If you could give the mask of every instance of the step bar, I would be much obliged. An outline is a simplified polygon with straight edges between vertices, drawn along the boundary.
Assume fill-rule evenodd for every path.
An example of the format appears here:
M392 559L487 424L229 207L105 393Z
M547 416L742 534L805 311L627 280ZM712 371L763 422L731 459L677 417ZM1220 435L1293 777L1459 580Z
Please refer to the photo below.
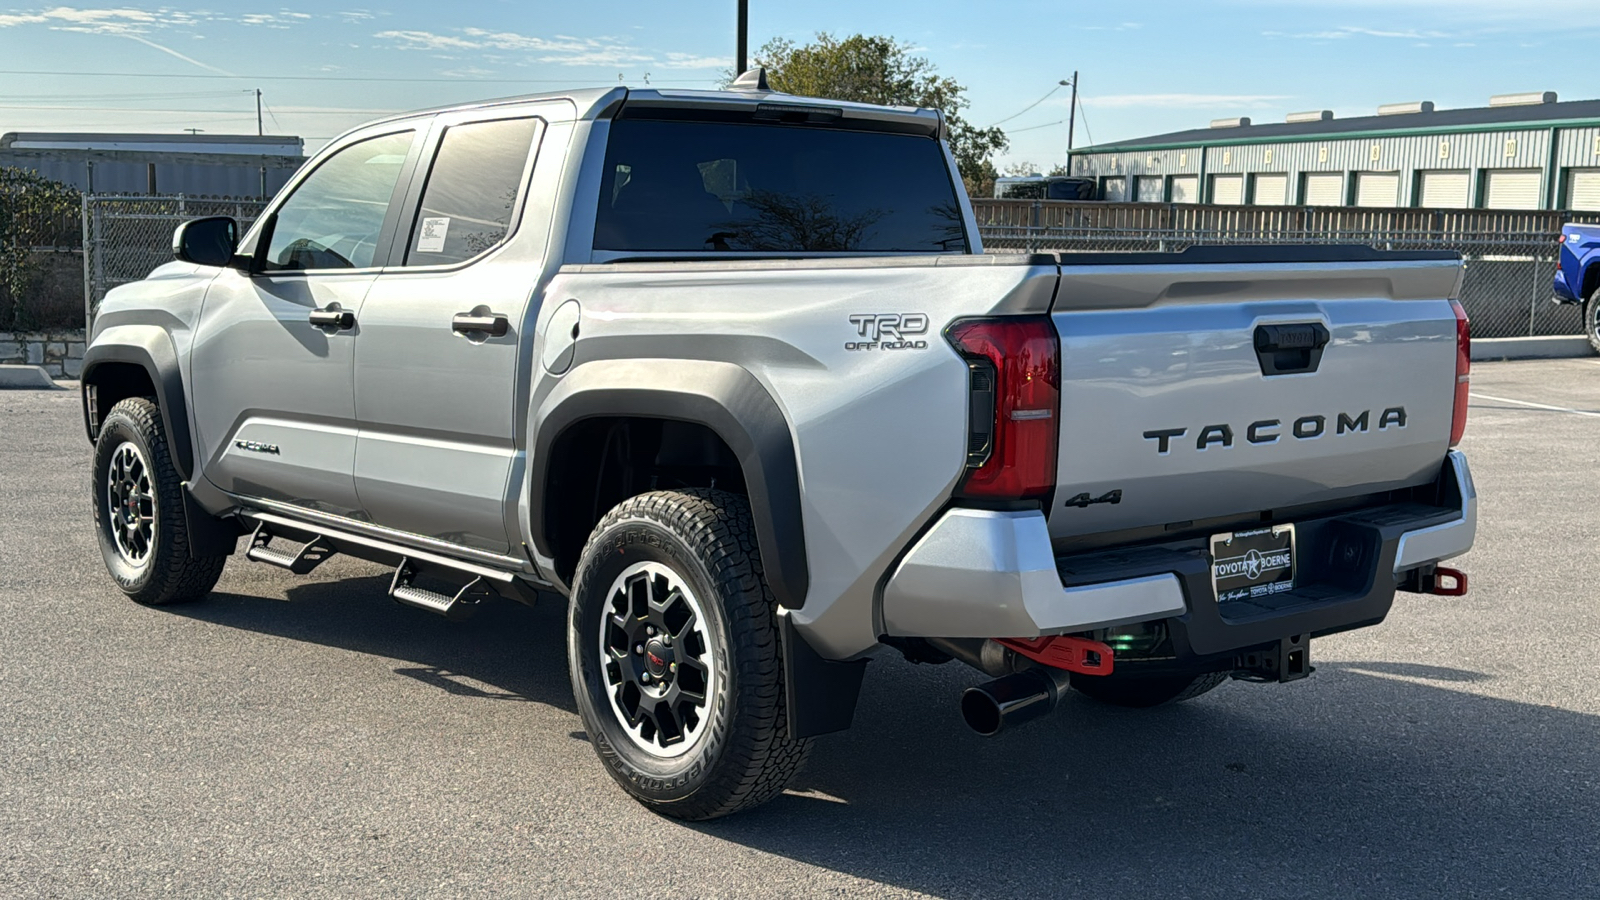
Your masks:
M495 595L532 605L538 597L539 589L513 572L483 565L273 513L248 510L243 515L257 525L245 557L301 575L309 573L326 560L339 553L397 567L388 592L396 601L458 620L468 618L484 595ZM433 592L413 585L416 577L421 573L470 576L466 585L452 595ZM274 539L303 542L293 553L273 546Z

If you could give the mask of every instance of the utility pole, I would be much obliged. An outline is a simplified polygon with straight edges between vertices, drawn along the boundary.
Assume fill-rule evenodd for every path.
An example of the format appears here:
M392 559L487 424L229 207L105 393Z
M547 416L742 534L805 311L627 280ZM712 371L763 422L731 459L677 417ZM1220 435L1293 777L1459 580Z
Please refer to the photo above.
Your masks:
M258 136L264 135L262 117L262 92L259 88L255 90L256 107L258 126ZM1069 148L1070 146L1070 136L1069 138Z
M1070 166L1070 154L1073 148L1075 123L1075 116L1078 100L1078 89L1079 73L1075 69L1071 84L1072 89L1069 113L1069 131L1067 147Z
M744 73L748 67L748 0L737 0L737 43L735 76Z

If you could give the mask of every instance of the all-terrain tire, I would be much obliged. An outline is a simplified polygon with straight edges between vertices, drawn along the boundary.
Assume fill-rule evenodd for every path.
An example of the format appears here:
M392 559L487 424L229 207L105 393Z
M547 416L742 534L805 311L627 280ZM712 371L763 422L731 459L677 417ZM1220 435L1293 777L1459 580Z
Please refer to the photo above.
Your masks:
M96 536L107 567L118 588L137 603L155 606L195 601L209 594L221 575L227 556L191 557L183 505L182 480L173 466L160 412L153 399L138 397L121 400L105 416L95 446L92 489ZM113 467L120 465L121 481L130 487L120 492L112 477Z
M1583 318L1584 332L1589 342L1596 353L1600 353L1600 288L1597 288L1588 298L1583 308Z
M788 731L777 604L764 578L748 504L744 497L714 489L651 492L628 499L610 511L593 531L575 572L569 622L569 666L578 708L593 747L613 778L634 798L656 812L681 820L707 820L755 806L779 794L806 758L811 741L794 738ZM704 662L699 693L705 696L702 716L691 706L682 733L693 739L664 747L674 729L645 724L637 709L647 707L659 718L662 709L638 698L669 689L661 678L649 681L663 659L639 649L622 627L643 627L644 617L632 613L636 589L652 597L666 588L694 598L697 625L682 629L700 637L683 638L661 657L680 652L673 670L682 678ZM630 725L625 692L631 689L637 721ZM602 643L621 639L620 653ZM630 688L622 666L636 673Z
M1149 708L1192 699L1208 692L1228 680L1228 672L1207 672L1198 674L1184 673L1169 675L1137 677L1114 674L1109 676L1087 676L1074 673L1071 679L1072 688L1092 698L1113 705L1130 708Z

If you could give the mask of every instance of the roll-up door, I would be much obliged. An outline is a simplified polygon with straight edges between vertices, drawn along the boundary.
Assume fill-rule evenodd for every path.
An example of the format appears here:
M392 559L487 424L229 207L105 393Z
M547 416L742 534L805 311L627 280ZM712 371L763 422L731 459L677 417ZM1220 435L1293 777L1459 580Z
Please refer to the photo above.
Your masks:
M1139 176L1136 182L1137 201L1143 203L1158 203L1163 202L1163 179L1159 176Z
M1484 207L1490 209L1514 210L1519 209L1537 209L1543 207L1540 201L1542 173L1537 170L1497 170L1488 172L1486 177Z
M1262 174L1255 177L1253 204L1264 206L1280 206L1288 203L1288 176L1280 174Z
M1240 175L1214 175L1212 179L1212 203L1219 205L1242 205L1244 197L1244 177Z
M1200 202L1199 193L1199 181L1198 176L1176 176L1171 179L1171 203L1179 203L1194 204Z
M1337 173L1318 173L1305 176L1305 194L1304 203L1309 206L1342 206L1344 202L1344 175Z
M1126 202L1128 198L1126 177L1112 177L1104 179L1103 188L1103 197L1106 202Z
M1567 208L1576 211L1600 211L1600 170L1574 170L1569 173Z
M1398 205L1399 185L1399 175L1395 173L1358 173L1356 187L1356 206L1361 207L1390 208Z
M1467 208L1470 204L1470 173L1462 171L1428 171L1420 174L1420 194L1417 205L1424 208L1448 209L1457 208Z

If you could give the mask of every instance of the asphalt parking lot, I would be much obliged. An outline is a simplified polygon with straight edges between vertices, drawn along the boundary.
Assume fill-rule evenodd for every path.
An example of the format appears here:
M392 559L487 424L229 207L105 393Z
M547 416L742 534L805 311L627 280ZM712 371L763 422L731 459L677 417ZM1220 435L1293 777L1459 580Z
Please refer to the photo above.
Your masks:
M106 578L90 529L88 458L76 392L0 392L0 897L931 896L945 898L1103 896L1594 896L1600 892L1600 491L1600 359L1481 364L1475 367L1467 449L1482 499L1478 547L1458 564L1472 576L1467 598L1403 596L1383 626L1314 643L1315 677L1289 686L1228 685L1190 704L1144 712L1107 709L1074 696L1055 718L989 741L967 732L954 707L957 690L981 678L956 666L915 667L886 655L873 664L853 731L823 738L790 794L754 812L699 826L650 816L610 782L583 737L566 678L561 609L500 603L459 625L392 603L384 569L340 558L303 579L235 557L210 601L165 611L126 602Z

